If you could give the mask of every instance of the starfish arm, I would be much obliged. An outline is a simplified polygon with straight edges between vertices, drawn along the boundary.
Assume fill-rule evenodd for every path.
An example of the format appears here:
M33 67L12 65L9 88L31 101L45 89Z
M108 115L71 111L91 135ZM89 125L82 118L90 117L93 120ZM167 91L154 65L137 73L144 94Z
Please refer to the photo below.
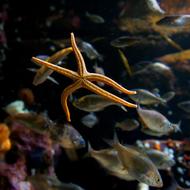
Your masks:
M33 84L36 86L46 81L46 79L54 72L52 71L54 70L50 69L44 65L42 65L37 71L35 75L33 80ZM45 61L50 62L53 64L58 64L59 60L60 61L66 56L73 51L72 47L68 47L70 48L66 48L59 51L54 54L46 59Z
M39 59L35 57L32 57L32 61L35 63L43 65L63 75L67 77L73 79L71 80L75 80L79 79L79 75L75 72L71 70L58 66L43 60Z
M106 98L110 100L118 103L128 107L137 108L137 105L130 103L114 95L109 92L108 92L103 89L102 89L96 85L89 81L85 80L84 84L83 82L83 87L93 92Z
M81 82L79 81L77 81L75 82L67 87L67 88L64 89L61 95L61 103L64 111L66 115L67 121L70 122L71 122L69 109L68 107L67 100L69 95L70 95L75 91L80 88L81 88Z
M67 47L69 48L65 48L57 52L51 56L46 59L47 62L50 62L55 64L56 63L60 61L66 56L73 51L73 48L71 47Z
M83 76L86 72L87 74L86 66L82 55L77 46L74 35L75 34L71 33L71 43L75 56L77 60L78 68L78 72L80 76Z
M110 86L111 86L116 89L126 94L132 95L137 93L135 92L137 91L133 91L127 90L127 89L123 87L119 84L110 78L100 74L92 73L88 73L90 74L85 77L85 78L90 81L99 81L104 83Z

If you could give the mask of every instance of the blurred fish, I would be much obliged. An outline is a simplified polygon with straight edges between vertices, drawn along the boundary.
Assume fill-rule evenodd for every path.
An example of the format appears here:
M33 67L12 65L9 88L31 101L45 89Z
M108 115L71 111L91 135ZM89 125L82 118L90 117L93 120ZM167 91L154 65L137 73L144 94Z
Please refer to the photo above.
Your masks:
M96 73L100 74L105 75L104 69L103 68L98 66L96 62L94 66L93 67L93 68L95 72ZM97 82L98 85L102 87L106 85L102 82Z
M44 82L53 72L54 71L50 69L45 66L41 66L40 69L37 70L36 75L35 75L33 80L33 84L36 86ZM54 54L46 59L45 61L50 62L54 64L59 64L60 61L64 58L70 53L73 51L72 48L73 47L68 47L70 48L66 48L59 51Z
M68 190L84 190L83 188L75 184L71 183L64 183L58 180L57 176L50 176L43 174L37 174L33 176L28 176L27 179L32 185L32 187L36 190Z
M107 170L109 174L115 176L119 178L127 181L134 180L129 174L127 170L123 167L123 165L118 156L118 152L116 150L112 149L111 149L93 150L89 143L88 150L89 155L95 159L95 160L101 164L101 166Z
M173 27L190 27L190 15L168 15L170 16L166 16L162 19L156 23L156 24L160 26Z
M153 110L143 109L139 106L138 105L137 112L142 122L143 126L143 129L146 133L146 130L156 134L158 133L159 135L163 134L167 135L170 133L180 131L180 122L177 124L173 124L163 115L162 114L155 110Z
M86 95L80 98L75 100L72 102L73 106L74 106L79 109L83 111L90 112L96 112L101 111L107 107L113 105L119 106L120 107L125 111L126 111L125 107L124 107L121 105L117 103L111 101L99 95L93 94L88 94L90 95Z
M54 79L53 77L49 76L48 75L46 79L52 82L57 85L59 85L59 82ZM27 70L32 72L37 73L38 69L34 68L27 68Z
M130 119L128 118L120 122L117 122L115 125L116 128L119 128L125 131L131 131L137 129L139 125L139 122L137 120L133 119Z
M119 37L111 41L110 44L114 47L119 48L123 48L133 46L138 44L141 43L142 39L142 37L128 36L122 36L120 37Z
M104 18L98 15L89 13L90 12L86 12L85 15L91 22L98 24L103 24L105 22Z
M139 104L145 105L149 105L160 104L166 105L167 101L168 101L172 98L174 97L175 93L173 92L169 92L162 96L165 98L163 98L158 96L158 94L151 93L151 92L145 89L135 89L137 92L137 94L133 95L129 95L129 99L130 98L134 101Z
M80 46L78 47L82 50L81 51L85 53L88 58L92 60L97 59L101 61L103 61L103 56L99 53L98 52L90 43L83 41L82 41Z
M186 100L188 101L179 102L177 105L179 108L188 113L190 113L190 100Z
M99 53L98 52L91 44L91 43L85 41L79 38L76 38L77 44L81 52L83 52L88 58L92 60L97 59L100 61L103 61L103 56ZM71 43L69 38L64 39L52 40L54 44L55 44L61 48L65 48L72 45L71 44Z
M175 165L175 160L169 156L169 155L158 150L150 149L143 149L145 153L152 161L156 166L158 169L162 169L164 170L170 168Z
M76 150L85 147L85 141L81 135L72 125L68 124L63 124L65 125L60 124L56 124L53 128L50 128L50 136L55 142L59 143L60 146L63 147L69 159L73 161L78 160L78 156Z
M168 64L176 63L180 62L179 63L190 60L190 50L188 50L190 49L186 50L175 53L168 54L157 58L156 59L160 61Z
M82 124L89 128L93 128L99 121L99 120L95 114L94 113L90 113L81 118L81 120Z
M163 185L162 179L156 167L148 157L144 156L145 155L135 149L130 147L131 146L124 146L119 143L115 133L114 137L114 141L112 142L111 142L108 140L106 140L109 144L113 146L114 149L118 152L118 156L125 169L128 171L129 175L140 182L144 183L150 186L158 187L162 187Z
M143 127L141 129L142 132L148 135L152 136L161 137L165 135L169 135L168 134L160 132L154 131L148 128L144 127L144 124Z
M8 114L12 116L17 114L20 113L26 113L30 112L25 108L25 105L23 101L19 100L16 100L12 102L7 105L3 108Z
M122 53L124 52L119 49L118 51L124 65L126 69L126 70L130 77L132 76L132 73L131 68L125 55L126 54Z
M44 135L49 133L50 128L54 126L54 122L48 118L47 114L43 113L27 112L29 113L20 113L12 115L4 120L8 123L14 121L18 122L22 124L26 127L39 134L40 134Z

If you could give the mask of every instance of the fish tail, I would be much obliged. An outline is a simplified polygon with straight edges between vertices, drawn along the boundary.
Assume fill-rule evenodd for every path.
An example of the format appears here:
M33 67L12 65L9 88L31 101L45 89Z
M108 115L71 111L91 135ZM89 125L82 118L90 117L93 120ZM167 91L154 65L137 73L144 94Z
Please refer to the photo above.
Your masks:
M83 158L87 158L91 156L91 154L94 150L91 145L89 141L87 143L87 148L88 146L87 151L88 149L87 153L84 154Z
M181 120L176 124L174 124L174 128L175 132L181 132L182 134L181 125Z

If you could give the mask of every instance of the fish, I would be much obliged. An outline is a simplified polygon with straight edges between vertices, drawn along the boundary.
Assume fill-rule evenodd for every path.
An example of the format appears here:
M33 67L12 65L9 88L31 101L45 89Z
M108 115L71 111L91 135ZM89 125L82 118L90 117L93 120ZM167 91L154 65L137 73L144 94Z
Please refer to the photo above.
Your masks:
M93 68L95 72L96 73L100 74L105 75L104 69L101 67L97 65L97 64L96 62L94 66L93 64ZM102 82L97 82L98 85L102 87L106 85Z
M90 112L96 112L101 111L107 107L113 105L115 105L121 107L125 112L126 110L123 106L119 104L104 98L105 97L103 97L99 95L94 94L90 94L88 95L82 96L81 98L77 99L72 102L73 106L83 111Z
M26 127L37 133L42 135L46 135L49 134L49 131L52 126L53 128L55 124L54 123L47 115L46 113L26 112L28 113L20 113L12 115L6 118L6 120L5 120L8 124L15 121L19 123L24 125Z
M169 168L170 168L175 165L175 160L169 155L161 151L153 149L143 149L145 153L152 161L158 169L167 170Z
M59 180L58 179L56 175L49 176L46 174L37 174L33 176L27 176L27 181L29 181L32 185L33 188L35 188L35 190L40 190L44 189L51 190L84 190L83 188L75 184L71 183L64 183Z
M126 70L130 77L132 76L132 71L127 59L124 53L122 53L124 52L119 49L118 51L124 65L126 69Z
M118 122L114 125L116 126L114 127L119 128L123 130L124 131L132 131L138 128L139 126L139 122L137 120L128 118L126 119L122 120L124 121Z
M129 181L134 180L129 174L127 170L123 167L122 163L119 158L118 156L118 152L115 149L111 148L107 149L97 150L92 149L91 145L89 143L88 148L88 152L89 156L95 159L102 167L106 169L106 170L109 174L117 177L124 180Z
M137 94L133 95L129 95L129 98L136 102L136 103L144 105L152 105L159 104L166 105L167 101L171 100L174 97L175 93L175 92L171 91L173 92L166 92L168 93L162 96L164 97L159 97L158 94L153 93L145 89L135 89L137 92Z
M115 39L110 42L110 45L117 48L123 48L127 47L134 46L141 43L143 39L141 38L143 37L133 36L121 36Z
M101 24L105 23L105 21L103 17L95 14L92 14L88 12L86 12L85 15L90 21L97 24Z
M62 147L63 147L67 155L70 160L74 161L78 160L77 149L79 149L84 148L86 144L84 139L82 136L72 125L68 124L56 124L52 129L51 127L49 132L50 134L50 138L52 139Z
M146 184L150 186L157 187L161 187L163 186L163 182L158 170L151 160L139 151L129 146L124 146L121 144L119 142L115 133L114 134L114 140L112 141L108 140L104 140L109 144L118 152L118 156L125 169L127 170L130 176L131 176L138 181Z
M145 134L152 136L161 137L165 135L169 135L168 134L155 131L152 130L148 128L145 127L147 126L143 126L141 129L141 133L142 132Z
M103 61L103 56L89 43L85 41L81 41L81 43L79 47L81 51L85 53L88 58L92 60L98 59L99 61Z
M52 77L51 76L47 76L47 78L46 79L52 82L57 85L59 85L59 82ZM33 73L37 73L38 69L36 68L27 68L27 70L33 72Z
M190 113L190 100L186 100L188 101L183 101L178 103L177 105L179 108L187 113Z
M93 128L99 121L99 120L95 114L94 113L90 113L81 118L81 123L87 127L89 128Z
M49 76L53 73L53 70L50 69L45 66L41 66L37 71L34 77L33 81L33 85L37 86L37 85L41 84L46 81ZM59 64L61 60L63 60L67 55L73 51L71 46L70 48L69 46L69 48L62 49L55 53L51 56L46 59L45 61L50 62L54 64Z
M169 121L166 117L159 112L155 110L143 109L139 106L138 105L137 112L142 122L144 128L152 131L153 133L164 134L168 135L170 133L180 131L180 121L178 124L174 124Z
M156 58L156 60L166 63L169 65L174 64L172 63L176 63L180 62L179 63L187 61L190 59L190 50L188 49L186 50L185 50L175 53L167 54L163 56Z
M157 22L156 24L160 26L173 27L182 27L182 28L186 27L190 27L190 15L168 15L170 16L166 16Z

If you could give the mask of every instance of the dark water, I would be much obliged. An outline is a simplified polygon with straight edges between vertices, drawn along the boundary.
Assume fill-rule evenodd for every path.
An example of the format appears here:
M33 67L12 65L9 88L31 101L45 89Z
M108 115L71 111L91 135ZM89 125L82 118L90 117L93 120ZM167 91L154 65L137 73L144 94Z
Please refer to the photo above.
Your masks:
M50 80L38 86L32 85L34 74L26 69L37 66L31 62L31 56L44 55L50 55L59 50L59 46L54 44L52 40L58 40L70 37L71 32L85 41L90 42L99 37L104 37L92 44L104 58L103 62L91 60L84 55L84 57L88 70L92 72L95 62L104 69L106 75L129 89L136 88L144 88L150 90L156 88L160 89L160 93L163 94L171 90L180 92L169 102L167 107L159 106L156 109L165 115L171 122L176 123L180 120L182 121L181 127L182 132L154 139L164 139L189 140L189 119L186 113L177 107L178 102L190 99L189 90L189 68L171 67L177 79L173 86L170 87L169 80L161 75L156 79L153 72L137 77L129 77L121 60L118 53L117 48L111 46L110 42L114 39L123 35L134 35L126 31L120 31L116 23L122 10L119 4L128 2L122 1L118 1L98 0L94 1L82 0L51 0L28 1L0 0L0 12L6 11L6 16L1 16L0 21L4 25L4 30L0 31L0 35L5 35L6 41L0 42L0 81L0 104L2 108L9 103L19 98L18 95L19 90L23 88L30 88L34 93L36 104L27 108L38 112L47 110L49 116L53 121L65 122L65 116L60 103L60 96L63 90L71 81L55 72L52 76L61 84L56 86ZM107 189L136 189L137 181L129 182L123 181L107 174L94 159L88 158L82 159L76 162L72 162L67 159L63 151L62 155L55 158L55 171L60 180L67 182L72 182L80 185L88 190ZM123 111L118 107L110 107L98 113L99 123L92 129L87 128L81 124L80 120L86 113L75 108L69 102L69 107L72 120L72 125L84 136L85 140L90 142L94 149L100 149L108 147L103 138L112 138L115 122L122 121L126 116L129 118L138 118L136 110L129 108L127 113ZM139 62L146 62L153 61L160 56L178 51L163 40L157 42L153 45L140 45L123 48L123 50L128 59L130 65L133 70L137 67ZM118 136L121 142L132 144L139 139L141 140L155 138L144 134L138 129L131 132L124 132L118 130ZM172 39L178 43L185 49L189 49L189 33L173 35ZM90 21L85 15L86 11L100 15L105 19L105 23L101 24L96 24ZM39 163L33 165L33 161L38 162L39 151L37 150L32 153L38 156L30 156L28 163L28 168L40 168ZM173 181L167 172L160 171L164 182L163 189L167 189ZM69 68L76 69L75 65L76 63L73 57L68 57ZM76 92L74 96L79 97L88 93L88 91L83 89ZM181 178L176 171L177 166L174 166L173 172L176 179ZM4 111L0 109L0 117L2 122L6 115ZM104 88L120 96L125 97L108 87ZM149 35L143 32L144 33L137 34L145 38ZM79 154L83 155L87 149L80 151ZM167 114L172 110L172 115ZM181 186L187 187L182 182Z

